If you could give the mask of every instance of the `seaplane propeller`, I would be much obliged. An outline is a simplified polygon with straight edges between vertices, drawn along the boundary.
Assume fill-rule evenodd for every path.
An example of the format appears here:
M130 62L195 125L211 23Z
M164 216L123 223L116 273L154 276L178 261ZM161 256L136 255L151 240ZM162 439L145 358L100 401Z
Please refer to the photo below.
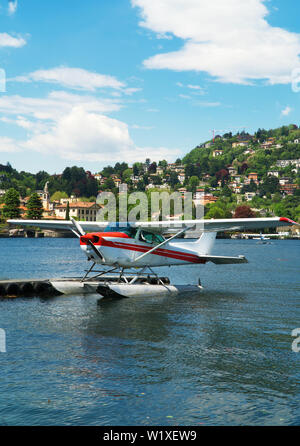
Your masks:
M73 218L71 217L70 219L73 225L75 226L76 230L72 228L71 229L74 234L79 238L84 237L85 242L91 247L97 257L102 261L104 260L104 258L95 246L89 237L85 237L86 235L85 231L83 229L79 223Z

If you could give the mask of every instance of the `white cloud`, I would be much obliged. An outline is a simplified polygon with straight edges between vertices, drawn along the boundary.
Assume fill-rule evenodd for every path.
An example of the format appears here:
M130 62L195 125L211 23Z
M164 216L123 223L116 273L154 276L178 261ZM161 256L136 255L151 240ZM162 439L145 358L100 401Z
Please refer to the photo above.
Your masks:
M127 124L118 120L110 118L104 115L87 112L84 108L79 106L72 109L70 113L62 117L49 131L36 134L25 142L21 144L21 147L43 153L57 153L61 158L69 160L88 162L110 163L120 161L120 159L130 163L137 161L143 161L146 157L151 155L152 158L173 158L181 153L178 149L158 148L141 148L136 146L130 137Z
M8 80L12 81L25 82L42 82L55 84L72 89L78 90L95 91L99 88L106 88L121 89L125 87L125 84L121 82L114 77L109 75L105 75L93 72L91 72L81 68L73 68L61 66L56 68L42 70L42 69L35 71L23 76L19 76ZM128 94L133 93L135 89L128 89L124 92Z
M15 141L11 138L7 137L0 137L0 153L3 152L13 153L14 152L19 152L20 150L18 146Z
M132 124L134 125L131 125L131 128L135 129L144 130L151 130L155 128L154 126L145 126L136 124Z
M83 107L88 112L106 113L113 111L118 111L122 106L118 100L114 99L97 99L92 96L72 94L62 91L53 91L45 98L39 98L25 97L18 95L0 95L0 112L11 115L21 115L28 116L32 119L45 120L51 120L55 121L70 111L74 106L79 105Z
M190 84L185 85L180 82L177 82L176 85L181 88L187 88L193 91L188 92L194 95L201 96L206 94L206 92L204 88L198 85ZM184 97L186 95L179 95L180 97Z
M188 84L187 87L191 89L200 90L203 88L198 85L194 85Z
M287 116L291 113L292 109L290 106L286 106L281 112L281 116Z
M194 105L196 105L206 107L217 107L221 106L221 103L219 102L212 102L198 101L196 102L195 100Z
M15 14L16 11L18 6L18 1L16 0L14 1L9 1L8 6L8 14L11 15Z
M170 34L184 40L184 46L177 51L158 54L144 61L145 68L154 69L169 69L179 71L190 70L207 72L221 82L228 82L242 84L250 84L257 80L267 80L269 84L286 83L291 82L291 72L300 65L300 35L280 28L271 26L267 21L268 10L263 0L209 0L160 0L131 0L132 5L140 8L142 19L140 26L151 30L159 35Z
M106 158L108 160L114 157L114 155L120 156L120 152L125 152L133 147L133 143L129 135L128 126L123 122L95 113L87 112L83 106L75 106L71 111L60 118L47 132L43 132L35 135L24 143L22 147L44 153L56 153L65 159L85 161L101 161Z
M134 93L138 92L142 90L141 88L126 88L123 90L124 94L128 95L132 95Z
M121 104L113 100L100 100L90 96L82 96L60 91L54 91L45 98L34 98L18 96L0 96L0 112L4 114L0 120L9 125L17 125L25 130L27 136L20 140L0 137L0 152L34 151L39 153L56 155L60 158L72 161L107 163L114 163L121 160L131 163L138 161L142 161L148 156L156 158L176 159L180 153L179 149L157 148L147 148L137 147L131 138L128 125L122 121L108 117L104 113L121 109Z
M26 44L26 40L24 38L20 37L14 37L6 33L0 33L0 47L9 47L18 48L22 47Z
M197 94L205 94L204 90L201 86L197 85L188 84L187 87L188 88L193 90L197 92Z

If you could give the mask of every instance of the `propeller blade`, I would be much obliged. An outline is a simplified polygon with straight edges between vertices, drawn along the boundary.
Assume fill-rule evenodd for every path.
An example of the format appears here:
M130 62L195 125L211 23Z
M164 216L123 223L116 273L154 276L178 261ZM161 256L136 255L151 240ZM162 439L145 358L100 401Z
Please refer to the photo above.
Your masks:
M91 247L95 253L101 260L102 261L104 260L103 256L101 254L97 249L93 243L89 240L87 242Z
M80 235L85 235L85 233L80 225L75 219L71 217L70 219L75 227L76 227L77 231Z
M71 230L79 239L81 236L78 232L71 228Z
M72 229L72 230L78 237L86 235L79 223L73 218L71 217L70 219L75 227L77 231L76 231ZM87 240L88 245L92 248L97 257L101 259L102 262L104 259L100 252L97 249L91 240Z

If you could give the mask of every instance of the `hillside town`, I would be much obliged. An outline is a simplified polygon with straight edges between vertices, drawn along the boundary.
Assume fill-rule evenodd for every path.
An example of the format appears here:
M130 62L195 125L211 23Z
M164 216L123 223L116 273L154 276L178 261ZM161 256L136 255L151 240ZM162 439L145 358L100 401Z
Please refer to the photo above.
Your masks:
M97 172L91 172L75 166L65 169L62 173L51 175L44 171L33 174L15 171L10 164L0 166L0 209L2 222L10 216L5 210L7 206L5 199L9 190L15 189L19 200L19 217L24 218L28 217L28 203L33 193L39 197L41 205L40 218L49 219L65 219L71 217L84 221L96 221L97 211L101 208L96 202L97 195L103 191L111 191L117 195L125 188L128 192L137 191L177 191L183 195L187 192L192 192L194 203L202 203L205 207L205 218L229 218L233 216L237 207L243 205L247 206L254 216L269 216L282 214L300 222L300 130L296 124L273 130L259 130L252 135L244 131L235 135L231 133L215 136L210 140L200 144L182 158L171 163L166 160L152 160L148 157L143 163L139 162L129 165L125 162L105 167Z

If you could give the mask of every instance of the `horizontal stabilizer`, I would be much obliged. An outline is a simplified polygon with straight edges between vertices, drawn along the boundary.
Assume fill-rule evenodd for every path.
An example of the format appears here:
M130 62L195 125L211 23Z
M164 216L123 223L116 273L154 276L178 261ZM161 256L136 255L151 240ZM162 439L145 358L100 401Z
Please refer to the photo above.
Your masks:
M200 258L207 261L207 262L211 262L215 264L233 264L248 263L248 260L243 256L234 257L224 256L219 256L203 255L199 255L199 259Z

